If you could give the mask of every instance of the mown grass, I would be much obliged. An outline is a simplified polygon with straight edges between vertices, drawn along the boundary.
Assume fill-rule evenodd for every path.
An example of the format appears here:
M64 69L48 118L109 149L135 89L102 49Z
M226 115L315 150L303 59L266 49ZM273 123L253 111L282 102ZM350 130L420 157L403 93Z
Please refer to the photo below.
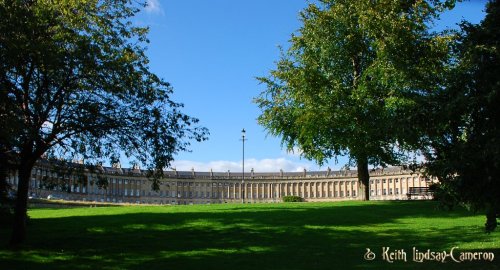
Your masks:
M31 209L28 239L25 245L18 251L0 248L0 269L234 269L240 270L249 269L500 269L500 231L489 234L483 233L484 216L459 209L451 212L438 210L434 202L424 201L394 202L283 203L278 204L174 206L141 206L53 209ZM417 263L412 261L412 246L420 250L447 251L457 245L460 251L491 251L496 257L493 262L456 263L447 258L446 263L430 262ZM408 262L397 261L389 263L381 259L382 247L406 250ZM0 240L5 247L11 230L3 226L0 230ZM373 261L363 260L367 247L378 255Z

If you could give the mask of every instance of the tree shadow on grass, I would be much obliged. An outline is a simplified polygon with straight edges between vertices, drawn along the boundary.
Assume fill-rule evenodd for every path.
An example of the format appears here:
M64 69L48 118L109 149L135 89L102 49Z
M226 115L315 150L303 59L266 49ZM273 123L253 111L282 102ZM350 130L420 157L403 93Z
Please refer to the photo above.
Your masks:
M115 215L80 216L34 219L29 229L29 239L23 251L0 250L1 269L239 269L404 269L408 268L417 269L498 269L498 258L492 262L468 263L441 263L431 262L417 263L411 261L412 246L420 250L447 251L455 246L484 244L499 258L499 233L485 234L477 217L465 211L445 212L436 210L433 202L387 202L383 203L357 204L293 204L248 206L228 205L193 211L188 207L158 213L121 211ZM407 252L408 261L391 263L381 260L382 248L403 249ZM371 262L363 259L367 247L373 250L378 257Z

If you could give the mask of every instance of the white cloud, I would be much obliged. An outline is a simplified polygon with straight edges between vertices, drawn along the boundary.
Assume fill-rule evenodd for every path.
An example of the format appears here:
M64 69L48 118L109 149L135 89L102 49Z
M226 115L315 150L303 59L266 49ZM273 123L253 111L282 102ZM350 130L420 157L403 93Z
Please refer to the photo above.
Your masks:
M147 0L145 10L147 13L154 14L163 14L163 11L161 6L159 0Z
M311 164L299 162L295 162L284 158L279 158L275 159L263 159L259 160L255 159L245 159L245 171L248 172L253 168L255 172L279 172L281 168L284 172L296 172L303 171L303 169L310 170ZM215 172L225 172L229 170L232 172L241 172L242 168L242 161L228 161L224 160L205 162L200 162L185 160L177 160L172 163L172 168L175 168L179 171L190 171L193 167L195 171L203 172L207 172L211 169Z

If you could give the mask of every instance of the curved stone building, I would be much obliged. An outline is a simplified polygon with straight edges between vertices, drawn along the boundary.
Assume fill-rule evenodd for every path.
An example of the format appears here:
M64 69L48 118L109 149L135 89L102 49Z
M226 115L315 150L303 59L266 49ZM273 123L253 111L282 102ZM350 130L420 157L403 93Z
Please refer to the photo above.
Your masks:
M145 171L138 168L123 168L119 166L107 167L99 167L99 174L86 171L82 174L70 174L62 175L54 170L51 166L42 164L33 169L30 190L30 196L45 198L50 197L68 200L141 204L202 204L225 203L258 203L281 202L283 196L292 195L299 196L308 202L354 200L359 200L357 175L355 171L318 171L259 173L253 171L244 175L244 180L242 173L220 172L168 171L160 182L159 191L153 191ZM394 167L370 172L370 200L406 200L410 187L428 187L432 180L424 178L421 174ZM98 178L107 179L109 185L105 188L99 188L97 184ZM7 181L17 187L17 175L11 175ZM416 196L417 199L426 199L425 196ZM50 185L46 183L59 183Z

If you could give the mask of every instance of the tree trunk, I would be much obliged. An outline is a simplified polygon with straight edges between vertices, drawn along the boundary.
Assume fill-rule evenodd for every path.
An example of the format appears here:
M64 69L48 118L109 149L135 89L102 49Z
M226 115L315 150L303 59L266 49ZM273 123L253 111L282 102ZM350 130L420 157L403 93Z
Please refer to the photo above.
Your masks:
M497 227L497 219L498 211L495 203L492 203L494 204L488 206L486 210L486 221L485 228L487 232L491 232L495 230Z
M26 236L27 209L28 194L29 188L29 184L31 176L31 172L35 162L30 162L22 159L18 169L19 178L18 181L17 195L14 212L14 217L13 228L10 242L10 246L14 247L20 244L25 240Z
M368 201L369 199L369 178L368 163L368 159L366 158L358 158L357 161L358 184L358 195L362 201Z

